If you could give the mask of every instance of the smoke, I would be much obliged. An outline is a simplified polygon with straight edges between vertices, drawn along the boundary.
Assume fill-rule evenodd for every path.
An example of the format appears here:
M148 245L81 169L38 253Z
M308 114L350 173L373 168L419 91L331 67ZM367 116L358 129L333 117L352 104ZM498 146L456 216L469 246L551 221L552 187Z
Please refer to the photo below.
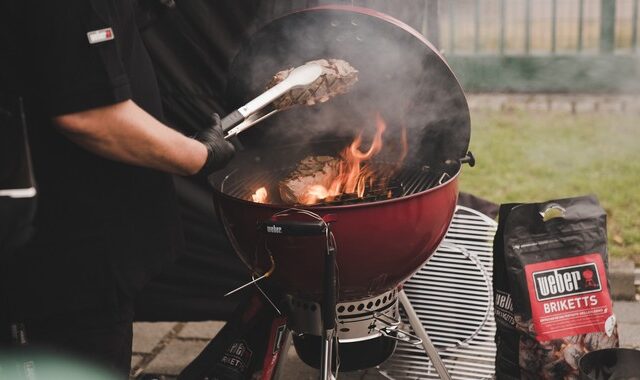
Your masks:
M336 145L336 150L341 149L362 130L365 148L375 132L375 116L378 111L386 121L388 129L384 136L385 144L397 144L403 128L407 128L409 143L408 160L433 163L459 159L465 154L469 138L469 116L464 96L456 80L444 62L419 39L400 27L374 17L346 11L311 11L286 16L269 24L253 36L233 62L228 92L234 105L239 107L265 90L265 86L276 72L320 58L336 58L345 60L359 71L359 79L350 92L313 107L300 106L281 112L245 133L241 138L247 147L280 146L296 146L288 150L295 155L313 154L314 142L325 140L345 141Z

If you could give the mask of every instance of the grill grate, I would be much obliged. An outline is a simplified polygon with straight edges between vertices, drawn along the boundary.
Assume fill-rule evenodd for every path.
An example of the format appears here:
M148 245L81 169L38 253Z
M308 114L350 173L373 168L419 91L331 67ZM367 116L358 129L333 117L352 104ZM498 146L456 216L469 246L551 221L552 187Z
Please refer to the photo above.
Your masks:
M474 210L464 207L458 207L444 241L426 265L404 284L404 289L431 339L437 348L452 378L458 380L492 379L494 372L496 347L494 342L495 328L492 297L492 241L497 226L494 221ZM400 343L392 357L381 365L381 374L394 379L440 379L422 348ZM407 319L403 316L404 328L410 328Z
M382 163L375 163L375 173L380 178L389 177L389 181L384 184L377 183L366 189L364 197L359 198L354 195L346 194L335 200L314 205L315 206L331 206L369 202L405 196L421 192L436 186L451 178L448 173L441 171L434 171L427 166L417 167L403 167L396 171L393 165ZM245 174L236 171L227 176L222 185L222 192L233 197L247 200L251 200L251 195L259 188L265 186L270 196L270 203L279 203L277 184L281 179L286 177L296 167L289 167L280 169L255 173ZM278 199L273 199L275 194Z

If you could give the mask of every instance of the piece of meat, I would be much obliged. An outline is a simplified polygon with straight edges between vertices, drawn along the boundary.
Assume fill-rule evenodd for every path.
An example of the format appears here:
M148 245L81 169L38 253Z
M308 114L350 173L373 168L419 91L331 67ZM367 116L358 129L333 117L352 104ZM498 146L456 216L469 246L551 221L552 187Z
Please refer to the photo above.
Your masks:
M306 63L316 63L320 65L323 71L321 75L315 82L304 88L295 89L285 94L274 102L274 106L279 109L284 109L296 105L311 105L324 102L337 95L346 93L358 80L357 75L358 71L347 62L339 59L321 59L308 62ZM294 68L278 72L268 84L267 89L274 86L286 78Z
M332 181L338 173L339 161L337 158L329 156L308 156L302 160L288 176L279 182L279 191L281 199L284 203L291 204L307 204L314 203L307 193L310 187L316 185L320 185L325 188L329 188Z

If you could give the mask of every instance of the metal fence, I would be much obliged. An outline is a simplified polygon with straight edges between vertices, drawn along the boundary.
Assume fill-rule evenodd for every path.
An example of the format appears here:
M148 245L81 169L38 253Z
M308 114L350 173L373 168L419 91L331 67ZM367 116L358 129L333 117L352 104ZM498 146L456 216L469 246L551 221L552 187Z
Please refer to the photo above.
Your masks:
M638 52L638 17L640 0L365 0L307 1L286 0L273 2L271 11L277 14L293 8L299 8L321 4L336 3L349 4L371 8L387 13L405 22L424 34L435 44L450 54L562 54L601 53L634 54Z
M485 54L567 54L600 53L632 54L638 52L638 0L445 0L439 0L441 46L450 53Z
M386 13L408 24L423 34L443 52L466 89L474 91L565 92L571 91L592 92L640 92L640 51L638 39L640 0L348 0L275 0L270 2L267 14L276 15L298 8L335 3L366 7Z

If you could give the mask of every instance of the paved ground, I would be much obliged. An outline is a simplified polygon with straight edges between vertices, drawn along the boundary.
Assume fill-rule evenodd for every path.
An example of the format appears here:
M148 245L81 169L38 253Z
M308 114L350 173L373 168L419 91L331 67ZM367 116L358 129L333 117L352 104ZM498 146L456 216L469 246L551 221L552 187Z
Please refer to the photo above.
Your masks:
M176 323L169 322L153 323L135 323L134 328L134 337L132 365L133 369L132 373L134 377L146 374L162 375L157 378L173 379L192 359L196 357L209 341L219 330L225 322L214 321L204 322ZM621 346L640 349L640 301L616 301L613 306L619 322L619 329ZM292 348L289 354L289 358L285 367L285 379L317 379L317 372L300 361ZM361 372L341 377L343 379L373 379L378 377L370 373Z

